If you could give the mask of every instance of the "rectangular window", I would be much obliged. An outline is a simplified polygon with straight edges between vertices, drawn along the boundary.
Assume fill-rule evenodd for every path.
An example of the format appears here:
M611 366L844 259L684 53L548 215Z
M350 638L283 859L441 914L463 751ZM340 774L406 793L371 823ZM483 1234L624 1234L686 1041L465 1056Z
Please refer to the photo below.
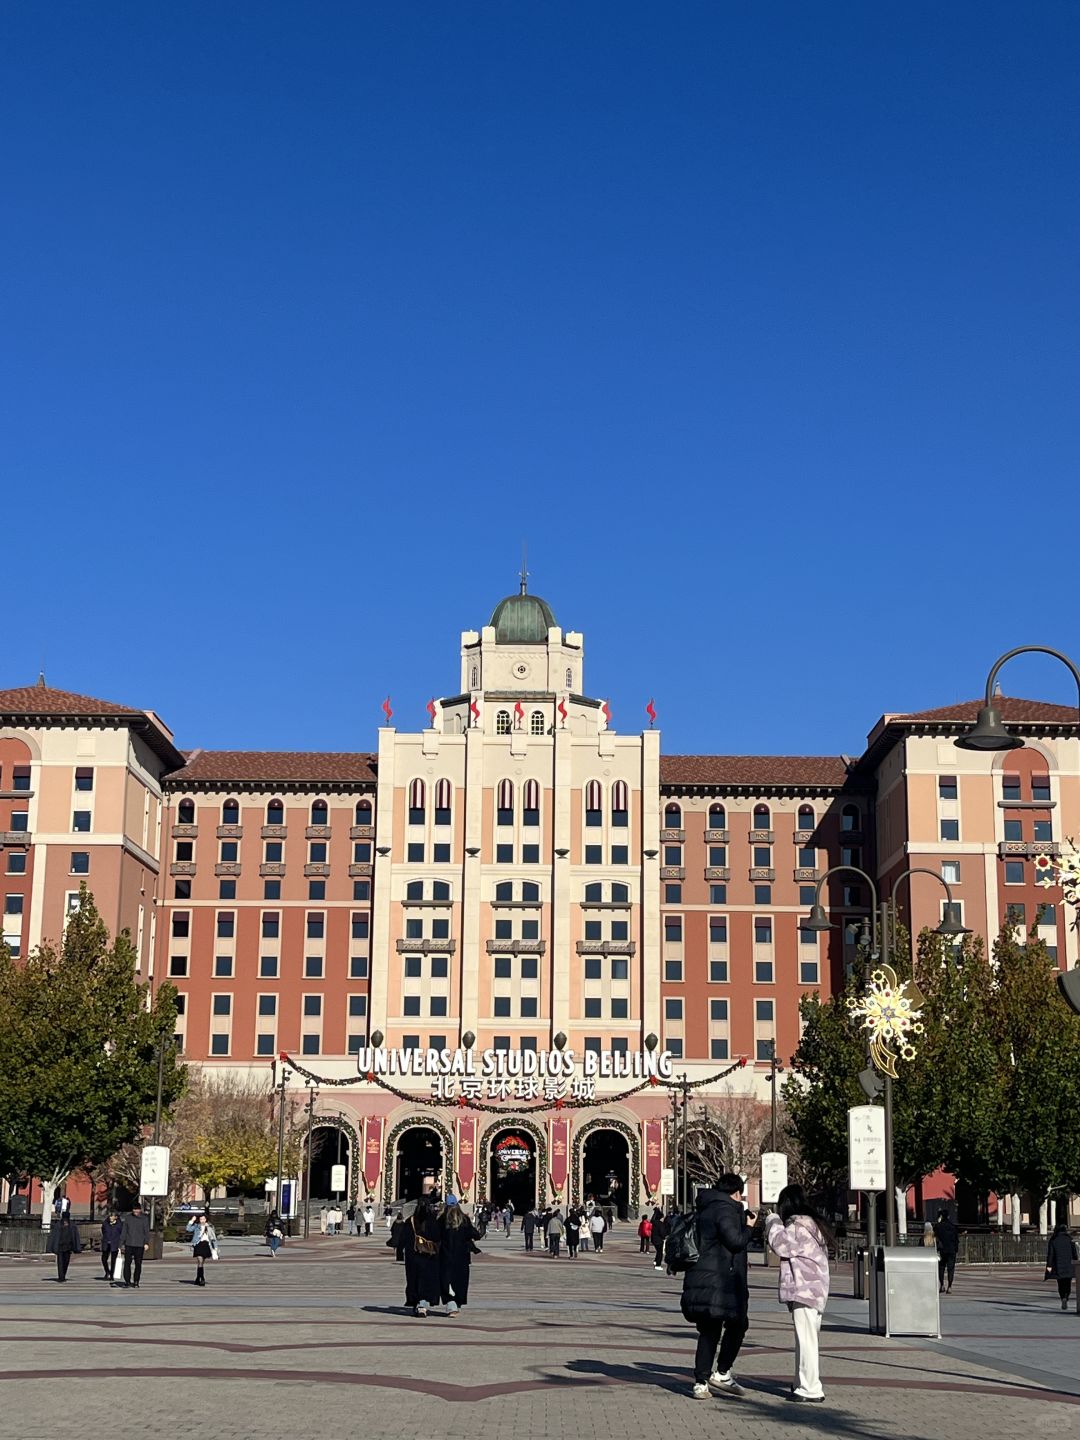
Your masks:
M211 1054L214 1056L224 1056L229 1054L229 1034L213 1033L211 1036Z
M256 1037L256 1054L263 1056L272 1056L275 1051L275 1036L273 1032L259 1032Z
M351 934L353 939L365 941L369 938L369 916L366 913L362 914L354 914L351 919Z
M309 855L308 859L309 863L326 863L327 855L327 846L325 841L313 841L309 843Z
M584 1049L586 1053L591 1053L599 1055L601 1052L601 1042L599 1037L586 1037L584 1044Z
M363 995L350 995L348 1001L348 1013L350 1017L361 1017L366 1016L367 1010L367 997Z
M958 783L956 775L943 775L938 778L939 799L955 802L958 798Z
M681 1037L666 1037L666 1047L672 1057L677 1059L683 1057L683 1041Z
M774 980L774 967L772 961L764 960L756 960L754 966L754 973L755 983L760 984L772 984Z
M714 1037L710 1039L710 1058L713 1060L721 1060L726 1061L729 1057L729 1042L726 1038Z
M764 917L754 917L754 940L757 945L768 945L772 943L772 922L770 918Z
M959 821L956 819L940 819L940 839L945 842L959 841Z
M428 1048L440 1052L447 1048L447 1038L445 1034L430 1034L428 1040Z
M510 1037L495 1035L493 1047L496 1051L507 1052L510 1050Z
M774 1016L774 1001L759 999L755 1001L755 1018L757 1022L766 1023L772 1023Z
M259 973L261 978L277 978L279 962L277 956L269 955L262 955L260 958L260 964Z
M445 1017L448 1013L447 1008L448 1002L446 996L432 996L430 999L430 1015L434 1017Z
M191 898L191 879L177 879L174 883L174 899L181 899L185 900Z
M818 932L811 929L800 926L798 930L798 943L804 947L816 948L818 936Z
M364 1043L366 1037L362 1034L350 1034L347 1038L347 1054L354 1055L358 1054Z
M436 842L433 846L433 859L435 864L449 864L451 860L451 847L449 843L441 842Z
M508 996L496 996L493 1000L493 1013L496 1018L509 1018L511 1011L511 998ZM588 1013L588 1002L586 1002L586 1013Z
M602 977L602 963L599 957L586 956L584 963L584 978L587 980L600 980Z
M277 1011L277 995L260 995L258 998L258 1014L263 1017L276 1015Z
M682 900L682 885L678 883L667 883L665 886L665 904L681 904Z
M323 956L307 956L305 959L305 969L304 973L306 978L323 978L324 968Z
M424 859L424 844L421 842L409 842L406 847L406 860L410 863L423 863Z
M799 966L800 978L800 983L804 985L815 985L819 983L819 963L815 961L800 960Z
M526 956L521 958L521 975L522 979L538 979L538 960L536 956Z
M1050 779L1048 775L1033 775L1031 780L1032 788L1032 799L1036 802L1049 803L1051 799L1051 792Z
M539 939L539 920L523 920L521 923L521 939L525 941L535 941Z
M611 1017L616 1020L624 1020L628 1018L628 999L620 997L616 997L611 999Z
M494 923L494 938L498 940L508 940L512 939L513 929L513 921L506 919L497 919Z
M220 842L220 863L234 863L238 861L238 842L234 840L229 840Z
M960 862L956 861L941 863L941 874L944 881L948 884L959 884L961 880L961 871Z
M1049 902L1044 902L1037 905L1036 910L1036 923L1039 925L1051 925L1056 926L1056 908L1054 904Z
M1025 884L1025 863L1021 860L1005 860L1005 884L1020 885Z
M29 811L12 811L10 824L12 831L18 833L28 833L29 827L28 821L29 817Z
M172 917L172 936L175 938L185 938L189 936L190 930L190 917L189 912L175 912Z
M664 977L667 982L680 983L683 981L683 964L682 960L675 960L667 959L664 965Z
M1021 781L1019 775L1011 774L1004 774L1002 778L1002 798L1007 801L1021 801Z
M496 844L496 863L503 864L512 864L514 857L514 848L512 844Z
M20 765L13 768L12 789L17 792L28 792L31 788L31 767Z
M370 901L370 880L356 880L353 884L353 892L352 897L354 901Z
M598 865L602 864L602 847L598 845L585 845L585 864Z
M772 861L772 856L771 847L766 845L753 847L753 865L756 867L762 867L766 868L771 867Z
M279 937L280 931L280 915L276 912L264 912L262 916L261 925L263 939L275 939Z
M420 1048L420 1044L419 1035L404 1035L402 1042L402 1048L406 1050L416 1050Z
M774 1048L774 1041L770 1039L765 1039L757 1038L755 1046L755 1052L757 1061L768 1061L773 1058Z
M281 841L267 841L264 846L264 863L271 864L278 864L282 862L283 858L283 846Z
M815 903L816 897L816 885L802 885L799 889L799 904L802 906L811 906Z
M614 865L627 865L629 862L629 856L628 847L624 845L613 845L611 851L611 863Z
M303 998L303 1013L306 1018L316 1018L321 1016L322 1012L322 995L305 995Z
M666 944L681 944L683 937L682 917L678 916L664 916L664 938Z
M269 901L277 901L281 899L281 881L278 879L265 879L263 887L263 899Z
M725 960L713 960L709 962L709 980L711 984L724 984L728 983L728 962Z
M25 852L9 851L7 857L6 873L11 874L25 874L27 866L27 856Z
M89 832L91 828L91 812L84 810L78 810L73 813L72 828L73 832Z
M185 955L171 955L169 965L169 973L171 977L185 977L188 973L188 957Z
M212 999L212 1013L216 1016L227 1016L231 1014L231 1001L232 997L229 995L214 995Z
M421 997L418 995L408 995L403 998L403 1014L407 1016L420 1017Z
M448 978L448 956L432 956L430 962L430 971L432 978Z
M368 957L364 956L350 956L349 969L350 978L367 978L368 972Z
M801 868L816 868L816 849L812 847L799 847L797 854L798 854L797 865Z
M216 977L228 978L233 975L233 957L226 955L215 956L214 967L214 973Z
M423 920L420 918L407 918L405 922L405 939L421 939L423 936ZM496 922L496 935L498 936L498 925L505 922Z
M683 1017L683 1002L681 998L669 997L665 999L665 1019L672 1021L681 1021Z
M529 864L538 864L540 861L540 848L538 844L532 843L527 843L522 845L522 863Z
M80 875L88 874L90 870L90 857L89 852L71 852L70 865L70 873Z
M716 1022L727 1022L728 1018L728 1001L725 999L713 999L709 1001L710 1020Z
M709 942L715 944L727 944L728 935L727 918L722 916L710 916L709 921Z
M318 1055L320 1052L320 1036L317 1034L304 1034L302 1037L302 1053L306 1055Z
M600 941L603 937L603 926L601 921L597 920L586 920L584 923L584 938L588 941Z
M1033 825L1033 837L1035 842L1051 842L1053 839L1053 822L1050 820L1034 820Z
M521 1002L521 1018L536 1018L538 1013L538 1001L536 997L522 997Z
M1004 839L1011 842L1023 842L1023 834L1022 821L1016 818L1004 819L1003 825Z
M93 790L93 780L94 772L92 767L78 767L75 772L75 791L87 792Z
M325 919L324 915L320 913L307 915L306 928L307 939L320 939L324 938L325 930Z
M512 975L512 960L510 956L496 956L494 959L493 972L496 979L509 979Z
M4 913L8 915L21 916L24 910L24 896L20 895L6 895L5 901Z
M602 1008L602 1003L600 998L592 997L587 997L584 1002L584 1014L585 1018L601 1018Z
M726 883L718 883L709 885L709 903L714 905L727 903L727 887Z
M754 905L766 905L772 903L771 885L767 884L756 884L754 887Z
M216 931L218 938L232 938L235 933L235 912L227 911L218 913Z
M628 980L628 961L626 957L616 956L611 958L611 975L613 980Z
M236 883L235 879L222 879L219 881L218 894L219 900L231 901L236 899Z
M326 897L326 882L322 879L310 879L308 883L308 893L307 897L309 901L323 901Z
M708 863L710 867L723 867L727 865L727 850L726 846L720 845L709 846L708 855Z

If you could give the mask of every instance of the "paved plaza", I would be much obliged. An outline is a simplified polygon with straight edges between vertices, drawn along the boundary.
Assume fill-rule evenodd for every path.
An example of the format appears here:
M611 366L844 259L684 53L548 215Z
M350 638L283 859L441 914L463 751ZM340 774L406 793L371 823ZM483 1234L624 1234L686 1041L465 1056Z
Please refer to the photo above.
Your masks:
M1080 1315L1060 1312L1055 1290L1032 1267L962 1270L945 1306L942 1342L886 1340L867 1335L865 1304L851 1300L849 1267L837 1275L822 1337L825 1407L794 1406L783 1399L791 1380L791 1322L775 1301L775 1271L752 1270L751 1330L737 1372L748 1388L745 1399L692 1400L688 1394L694 1334L679 1315L679 1282L655 1273L628 1226L617 1228L603 1255L557 1260L522 1253L521 1237L489 1233L474 1266L470 1305L459 1317L417 1320L402 1310L403 1274L381 1236L295 1239L273 1260L257 1241L228 1240L204 1290L196 1289L186 1248L171 1245L164 1261L146 1266L140 1291L109 1290L95 1254L76 1257L66 1286L57 1286L52 1258L0 1258L0 1437L47 1440L78 1433L141 1440L148 1434L196 1434L203 1440L252 1435L319 1440L337 1436L536 1437L577 1440L626 1435L706 1437L980 1437L990 1434L1080 1435Z

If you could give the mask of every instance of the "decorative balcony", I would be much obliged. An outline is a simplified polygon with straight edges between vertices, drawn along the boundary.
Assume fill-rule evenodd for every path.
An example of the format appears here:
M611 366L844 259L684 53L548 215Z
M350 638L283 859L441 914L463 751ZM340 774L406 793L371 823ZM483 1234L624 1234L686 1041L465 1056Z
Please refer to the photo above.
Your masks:
M308 825L305 830L305 837L310 840L330 840L332 832L330 825Z
M775 869L768 867L751 867L749 871L749 878L751 881L764 882L771 882L775 880L776 874Z
M819 871L815 868L796 868L793 873L793 877L796 882L816 882L819 877Z
M239 876L241 872L241 866L239 862L220 862L215 865L214 870L215 876Z
M704 839L706 844L728 844L730 840L730 832L726 829L707 829L704 833Z
M348 869L348 873L350 877L370 877L373 873L373 865L369 862L354 862L349 864Z
M636 942L632 941L619 942L611 941L587 941L581 940L576 943L576 950L579 955L618 955L633 956L636 951Z
M662 866L660 869L660 880L676 880L680 881L685 879L686 870L684 866Z
M32 834L27 831L0 831L0 846L29 847L32 843Z
M259 867L259 874L264 877L269 876L284 876L286 872L286 868L284 862L262 862Z
M662 829L660 833L660 839L661 843L685 843L686 833L684 829Z
M396 944L396 951L400 954L451 954L455 952L457 944L455 939L397 939Z
M800 847L809 847L812 843L815 832L811 830L796 829L793 834L793 840L796 845Z
M331 865L327 862L309 862L304 865L303 873L307 877L312 877L329 876L331 872Z
M196 864L193 862L173 862L168 869L171 876L191 877L196 875Z
M260 833L262 839L278 839L283 840L287 838L287 826L283 825L262 825Z
M712 867L706 867L705 872L705 879L711 881L729 881L731 874L730 867L726 866Z
M350 829L350 838L355 840L360 839L374 840L375 836L375 825L355 824Z
M864 832L860 829L858 830L842 830L840 836L840 842L843 847L856 847L864 844Z
M749 842L752 844L774 844L774 831L770 829L754 829L749 832Z
M172 825L171 832L173 838L184 839L195 839L198 835L198 827L195 823L187 824L183 824L177 823Z
M1038 855L1058 856L1061 852L1060 842L1046 842L1005 841L998 844L998 850L999 858L1031 858Z
M487 954L522 954L543 955L546 951L546 940L514 940L487 940L486 945Z
M241 839L243 835L243 826L238 824L223 824L216 827L216 835L218 839ZM179 827L174 827L173 834L175 835L179 834ZM194 826L190 828L192 834L196 833Z

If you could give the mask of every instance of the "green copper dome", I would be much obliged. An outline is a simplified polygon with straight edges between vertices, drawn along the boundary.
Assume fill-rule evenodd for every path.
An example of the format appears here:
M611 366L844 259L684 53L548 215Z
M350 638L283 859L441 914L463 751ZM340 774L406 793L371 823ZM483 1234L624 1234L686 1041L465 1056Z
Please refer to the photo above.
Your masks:
M557 623L551 609L545 601L538 597L527 593L523 588L521 593L508 596L497 605L489 622L496 630L496 643L509 644L544 644L547 640L549 628L555 627Z

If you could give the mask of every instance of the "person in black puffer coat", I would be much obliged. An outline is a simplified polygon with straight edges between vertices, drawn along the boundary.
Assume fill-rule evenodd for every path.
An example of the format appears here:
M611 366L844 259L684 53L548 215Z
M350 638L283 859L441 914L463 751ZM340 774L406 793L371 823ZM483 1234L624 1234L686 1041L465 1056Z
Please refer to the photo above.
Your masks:
M699 1334L695 1362L693 1396L706 1399L711 1394L739 1397L745 1393L730 1373L748 1327L747 1249L755 1216L742 1207L742 1179L731 1172L720 1177L714 1188L699 1191L696 1203L698 1262L685 1272L681 1305L685 1319L695 1324Z
M416 1316L426 1319L432 1305L438 1303L442 1288L440 1256L443 1242L444 1228L439 1205L430 1197L425 1196L417 1201L413 1213L404 1225L404 1253L406 1277L405 1305L413 1309Z
M1077 1259L1077 1248L1069 1234L1067 1224L1063 1221L1059 1221L1049 1242L1046 1265L1046 1277L1054 1277L1057 1282L1062 1311L1067 1311L1072 1285L1075 1263Z

